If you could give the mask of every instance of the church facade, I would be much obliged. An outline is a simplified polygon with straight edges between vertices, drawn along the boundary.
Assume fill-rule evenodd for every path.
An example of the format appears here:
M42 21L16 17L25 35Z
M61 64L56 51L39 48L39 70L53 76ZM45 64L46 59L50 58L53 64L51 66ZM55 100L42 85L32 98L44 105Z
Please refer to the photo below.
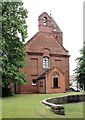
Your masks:
M16 92L19 93L53 93L64 92L68 90L69 88L69 56L68 52L63 46L63 34L59 27L56 23L54 19L45 12L43 12L38 18L38 24L39 30L25 45L25 50L27 55L26 58L26 67L20 70L24 72L27 80L27 83L23 85L17 85Z

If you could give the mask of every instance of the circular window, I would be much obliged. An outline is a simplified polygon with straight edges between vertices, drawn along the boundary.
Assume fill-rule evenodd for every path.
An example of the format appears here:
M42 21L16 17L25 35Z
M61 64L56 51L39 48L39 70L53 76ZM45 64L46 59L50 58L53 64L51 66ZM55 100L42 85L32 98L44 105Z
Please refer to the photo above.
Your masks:
M33 79L32 81L32 85L37 85L36 80L37 79Z

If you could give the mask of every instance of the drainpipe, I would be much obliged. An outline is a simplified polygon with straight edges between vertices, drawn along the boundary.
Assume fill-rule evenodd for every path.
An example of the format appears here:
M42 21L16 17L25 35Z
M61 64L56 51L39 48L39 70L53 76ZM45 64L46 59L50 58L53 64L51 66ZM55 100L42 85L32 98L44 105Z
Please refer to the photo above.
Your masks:
M44 80L45 86L45 94L46 92L46 75Z
M37 81L36 93L38 93L38 78Z

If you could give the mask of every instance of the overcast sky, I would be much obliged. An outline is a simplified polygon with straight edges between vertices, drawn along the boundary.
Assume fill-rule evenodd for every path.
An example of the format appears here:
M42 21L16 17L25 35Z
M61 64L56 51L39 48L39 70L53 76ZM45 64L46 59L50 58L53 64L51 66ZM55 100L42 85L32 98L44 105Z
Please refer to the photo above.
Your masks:
M75 59L80 55L79 52L79 51L83 46L83 1L85 0L21 0L24 2L24 6L28 11L28 17L27 21L28 29L28 39L27 37L26 41L30 39L32 36L38 32L38 16L43 12L47 12L50 16L50 10L52 15L52 16L60 28L63 33L63 46L69 51L70 57L70 62L69 60L70 66L70 75L74 74L73 73L74 68L75 70L76 64Z

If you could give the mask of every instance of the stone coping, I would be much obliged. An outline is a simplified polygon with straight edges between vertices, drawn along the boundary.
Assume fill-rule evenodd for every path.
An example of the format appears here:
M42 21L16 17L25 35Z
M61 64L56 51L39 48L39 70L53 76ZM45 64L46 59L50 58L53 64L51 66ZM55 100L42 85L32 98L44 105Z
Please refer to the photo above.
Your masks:
M81 102L85 102L85 94L80 94L76 95L66 95L62 97L56 97L58 98L54 97L45 99L41 101L42 103L46 105L51 107L53 112L57 114L64 115L65 115L65 109L63 105L62 104L72 103Z

